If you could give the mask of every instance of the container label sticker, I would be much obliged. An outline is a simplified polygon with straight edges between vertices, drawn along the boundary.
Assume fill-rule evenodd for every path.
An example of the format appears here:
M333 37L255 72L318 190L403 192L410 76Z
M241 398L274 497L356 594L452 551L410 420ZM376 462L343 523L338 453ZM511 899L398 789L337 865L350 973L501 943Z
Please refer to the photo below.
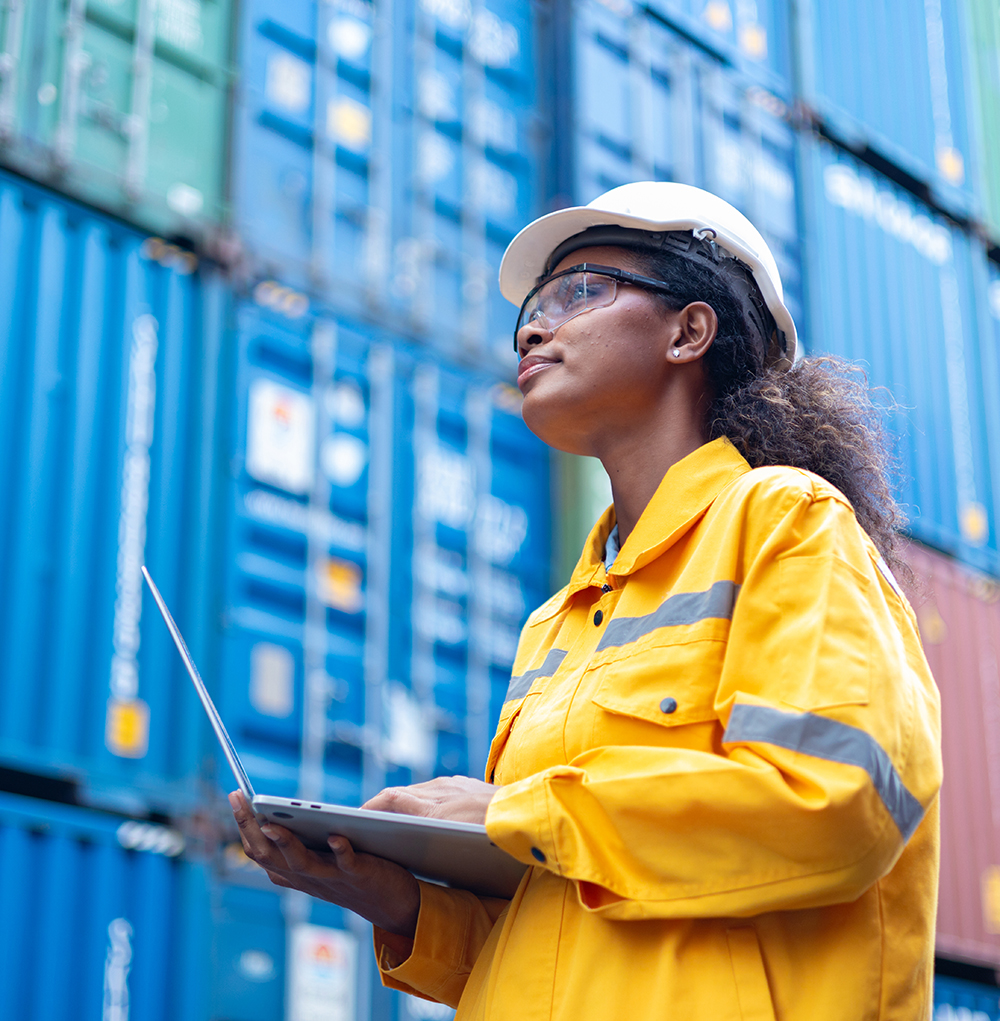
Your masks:
M303 496L312 488L314 477L314 411L311 397L265 378L257 378L249 387L246 468L249 474L258 480Z
M302 923L291 928L289 940L289 962L287 974L287 1021L355 1021L357 939L346 931Z
M113 754L139 758L145 754L148 735L148 707L138 699L139 684L138 663L142 601L142 582L141 567L144 561L150 478L150 450L153 440L156 389L155 366L158 343L157 320L147 313L134 320L128 366L128 385L126 403L126 447L122 475L116 570L116 592L113 621L113 653L111 665L110 694L106 727L106 745Z
M290 113L299 114L309 109L311 94L311 68L307 63L287 53L281 52L270 57L266 65L265 95L273 104Z
M361 153L369 147L372 137L372 114L369 108L358 102L346 97L339 97L330 100L327 106L327 134L348 149Z
M370 26L357 18L346 16L341 16L332 20L329 25L327 35L330 46L337 55L349 60L358 61L366 54L370 45L372 34Z
M383 755L390 762L422 772L428 772L433 768L436 748L435 731L428 721L426 713L410 690L396 681L383 687L383 707L386 733L383 745Z
M343 612L352 614L360 612L364 605L362 582L362 572L359 566L353 562L336 558L321 558L315 565L317 592L319 598L325 605Z
M336 486L344 488L352 486L360 479L368 460L368 447L361 439L349 434L337 433L324 439L320 449L320 463L324 476Z
M198 0L159 0L156 7L157 21L157 36L165 42L189 51L200 51L203 45L203 36L201 20L201 11L202 3Z
M102 1021L129 1021L129 993L127 981L132 959L132 944L133 928L125 918L116 918L108 926L109 945L106 956L104 974L104 989Z
M105 736L105 745L112 754L124 758L143 758L148 750L149 726L149 705L139 698L123 699L110 698L107 705Z
M287 718L292 714L294 707L294 689L295 667L293 654L285 647L260 641L252 647L250 659L250 689L249 694L251 705L258 713L275 718Z
M989 934L1000 934L1000 866L993 865L987 868L982 875L981 884L984 926Z

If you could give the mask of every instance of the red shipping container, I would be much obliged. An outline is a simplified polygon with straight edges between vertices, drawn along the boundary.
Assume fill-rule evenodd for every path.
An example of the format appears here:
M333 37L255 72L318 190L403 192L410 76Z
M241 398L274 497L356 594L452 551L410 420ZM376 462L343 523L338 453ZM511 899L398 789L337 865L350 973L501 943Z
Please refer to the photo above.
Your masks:
M944 781L941 799L941 874L937 932L937 952L940 956L1000 968L1000 583L934 551L913 544L909 556L915 577L911 592L927 657L941 692L943 737Z

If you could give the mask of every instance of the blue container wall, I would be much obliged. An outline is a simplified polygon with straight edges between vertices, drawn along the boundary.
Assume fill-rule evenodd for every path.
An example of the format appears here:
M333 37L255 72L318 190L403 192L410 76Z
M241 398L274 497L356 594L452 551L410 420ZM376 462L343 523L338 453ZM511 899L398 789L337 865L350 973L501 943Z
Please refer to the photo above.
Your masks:
M501 301L496 281L500 256L515 232L539 211L535 139L534 35L530 2L463 6L424 0L397 4L389 21L363 0L289 5L271 0L249 0L242 11L240 59L242 81L236 111L232 184L235 224L254 272L320 297L349 312L373 311L384 321L480 362L494 353L511 313L495 318Z
M695 46L650 15L636 10L629 19L620 17L597 0L581 0L575 5L573 68L575 87L572 161L576 202L586 203L608 189L636 180L672 180L707 188L739 207L759 228L776 256L791 312L797 320L801 309L801 277L797 221L794 132L786 122L785 102Z
M272 793L301 793L310 769L317 785L309 796L353 803L388 770L394 780L481 769L509 678L519 630L530 611L550 594L549 451L529 434L518 414L520 395L509 386L419 359L419 349L324 314L290 319L247 303L237 312L237 356L229 483L221 708L253 779ZM364 776L378 758L380 774Z
M0 1017L36 1021L94 1021L119 1016L145 1021L208 1021L208 956L210 941L209 895L204 868L175 855L181 849L176 832L98 812L0 793L0 847L5 865L0 880Z
M935 976L933 997L934 1001L933 1021L998 1021L1000 1017L1000 989L990 986L944 976Z
M806 202L806 250L810 288L810 313L804 337L809 354L830 352L863 363L872 385L888 387L901 408L892 418L903 475L901 493L915 538L994 574L998 568L997 481L1000 477L1000 426L996 414L1000 381L995 340L981 332L986 286L985 256L967 236L876 173L823 143L803 141L803 186Z
M213 891L212 986L210 998L212 1018L228 1021L273 1021L288 1016L288 1003L305 979L317 977L298 973L289 948L299 927L316 927L312 933L353 949L355 965L340 990L330 989L323 1016L340 1019L357 1017L372 1021L447 1021L455 1015L449 1007L382 988L371 951L371 926L325 902L281 895L248 872L237 882L219 883ZM343 990L355 1001L356 1014L345 1009Z
M205 654L206 580L204 569L212 470L215 372L227 296L211 272L194 271L194 258L6 175L0 175L0 475L6 482L0 510L0 761L25 771L61 773L82 782L93 800L122 799L127 809L194 798L205 722L158 617L150 618L138 569L146 562L172 606L196 656Z
M797 39L800 71L799 94L844 140L857 145L866 145L930 186L947 208L970 211L974 170L970 152L962 26L962 5L934 0L918 3L902 0L880 3L825 3L820 0L805 0L799 5Z
M771 87L787 95L791 85L790 12L789 0L668 0L653 0L648 5L649 9L684 32L697 38L744 72L762 79ZM631 14L634 8L617 0L604 0L609 9Z

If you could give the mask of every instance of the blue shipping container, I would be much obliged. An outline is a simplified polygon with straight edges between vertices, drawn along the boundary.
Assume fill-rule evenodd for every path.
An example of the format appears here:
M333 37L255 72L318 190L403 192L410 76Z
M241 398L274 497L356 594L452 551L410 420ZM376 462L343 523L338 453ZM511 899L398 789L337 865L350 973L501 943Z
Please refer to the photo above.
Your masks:
M578 0L573 9L573 124L569 150L575 202L586 203L608 189L636 180L673 180L705 188L735 204L761 230L777 260L790 310L797 320L801 309L801 281L795 179L795 140L782 99L730 69L638 7L625 19L598 0Z
M803 139L803 184L807 227L804 245L810 286L810 311L804 337L809 354L832 353L863 363L872 385L888 387L900 407L893 417L903 475L901 492L914 537L981 569L997 574L1000 482L1000 370L997 344L984 330L987 289L986 255L967 235L872 170L824 143Z
M522 622L549 593L549 470L547 450L528 433L517 412L521 395L493 379L426 361L396 338L322 313L291 319L248 302L238 312L228 509L221 707L253 779L271 791L354 803L384 783L443 772L482 771Z
M175 830L92 811L0 793L0 849L5 864L0 879L0 1017L30 1021L96 1021L131 1017L139 1021L208 1021L208 958L211 938L208 887L204 868L183 858L183 839Z
M934 1004L933 1021L1000 1021L1000 990L996 987L949 977L937 975L934 981Z
M790 7L788 0L650 0L649 8L662 18L716 51L729 63L746 73L759 77L766 84L787 96L791 88ZM621 0L603 0L609 8L625 16L633 12L632 5Z
M319 296L350 313L373 309L382 320L455 350L457 345L479 361L503 332L491 317L500 300L496 279L500 256L512 235L537 212L537 169L532 128L535 119L534 36L530 3L468 5L421 0L396 6L391 21L365 0L291 4L253 0L244 5L240 33L241 87L236 111L232 186L235 223L254 273Z
M819 0L801 0L797 8L798 91L802 99L849 145L868 146L929 186L945 207L968 213L972 208L973 165L970 148L962 5L934 0L896 0L876 4L861 2L826 3Z
M300 1021L317 1016L329 1021L447 1021L455 1015L449 1007L382 988L371 949L371 925L333 905L296 894L281 894L255 874L256 867L248 863L228 870L230 881L219 883L213 890L211 1017L228 1021ZM226 860L234 862L243 855L237 844L226 852Z
M215 378L227 295L214 273L197 269L194 257L4 174L0 176L0 474L6 485L0 520L0 763L33 772L57 772L82 783L93 800L123 799L128 811L194 799L203 750L204 720L163 627L140 629L144 607L140 565L149 564L198 657L206 650L205 560L212 474Z

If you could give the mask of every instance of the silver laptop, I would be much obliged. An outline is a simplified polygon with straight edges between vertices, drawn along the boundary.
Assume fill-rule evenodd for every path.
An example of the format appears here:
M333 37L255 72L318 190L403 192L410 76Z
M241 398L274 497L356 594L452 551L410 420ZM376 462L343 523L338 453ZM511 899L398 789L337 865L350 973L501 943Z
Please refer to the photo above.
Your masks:
M424 878L488 896L512 897L527 867L490 842L484 825L435 819L312 802L255 793L241 761L176 624L146 567L141 570L193 683L238 786L260 821L284 826L299 837L306 846L329 853L327 838L334 834L348 838L355 850L388 858Z

